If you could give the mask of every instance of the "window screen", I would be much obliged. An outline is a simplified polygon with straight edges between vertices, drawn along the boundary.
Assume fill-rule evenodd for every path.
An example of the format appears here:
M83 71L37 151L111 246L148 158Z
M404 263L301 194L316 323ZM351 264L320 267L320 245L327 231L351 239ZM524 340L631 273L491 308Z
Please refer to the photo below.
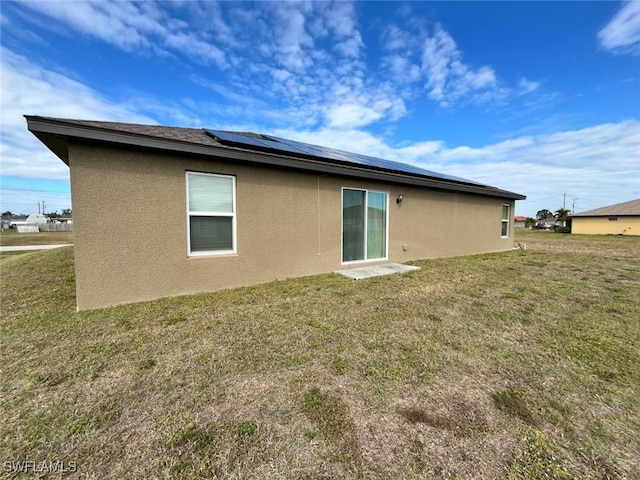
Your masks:
M187 176L188 206L187 204L188 214L189 254L235 253L235 243L235 178L230 176L188 172Z

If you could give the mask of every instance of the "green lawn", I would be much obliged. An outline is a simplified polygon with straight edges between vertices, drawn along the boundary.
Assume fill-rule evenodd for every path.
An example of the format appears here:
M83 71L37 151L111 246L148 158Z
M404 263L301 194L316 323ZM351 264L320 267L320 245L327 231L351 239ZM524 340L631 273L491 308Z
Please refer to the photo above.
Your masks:
M75 312L72 247L7 258L2 265L2 393L0 458L7 462L75 462L67 478L206 478L325 479L456 478L569 479L640 478L640 237L587 237L518 230L516 238L528 248L495 254L415 262L421 271L356 282L334 274L275 282L254 287L79 313Z

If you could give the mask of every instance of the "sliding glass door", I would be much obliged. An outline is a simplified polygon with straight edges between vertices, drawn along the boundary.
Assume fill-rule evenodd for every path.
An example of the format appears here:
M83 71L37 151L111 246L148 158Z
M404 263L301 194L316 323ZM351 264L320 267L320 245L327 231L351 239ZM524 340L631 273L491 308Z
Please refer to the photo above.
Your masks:
M342 233L343 237L342 248L342 258L343 262L361 261L386 258L387 252L388 198L387 193L373 191L344 188L342 202Z

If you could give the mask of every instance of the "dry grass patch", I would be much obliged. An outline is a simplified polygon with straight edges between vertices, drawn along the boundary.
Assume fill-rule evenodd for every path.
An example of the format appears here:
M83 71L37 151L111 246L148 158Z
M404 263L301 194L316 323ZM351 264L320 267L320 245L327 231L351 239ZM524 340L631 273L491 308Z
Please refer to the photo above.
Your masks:
M253 287L79 313L75 312L72 248L22 255L2 264L2 310L0 344L3 365L0 457L9 461L76 461L78 472L68 472L67 478L373 478L587 478L640 478L640 400L637 393L640 377L640 238L576 238L546 232L522 239L529 249L495 254L414 262L424 268L417 272L355 282L333 274L270 283Z
M12 229L10 230L0 230L0 246L19 246L42 245L73 244L74 238L74 232L49 232L27 233L18 233L17 230Z
M343 400L321 391L319 387L313 387L303 393L303 411L312 422L315 428L332 444L335 458L350 467L358 470L362 461L360 457L356 427L350 416L349 407ZM311 440L315 437L315 430L305 431L305 437Z
M493 394L493 399L497 408L520 419L527 424L533 426L537 426L542 422L539 414L528 397L526 390L515 387L509 387L505 389L497 391Z
M445 413L433 412L424 408L414 407L399 410L399 413L409 422L413 424L420 423L439 429L451 430L455 436L467 436L475 433L488 431L488 423L482 411L478 409L475 405L464 400L452 399Z

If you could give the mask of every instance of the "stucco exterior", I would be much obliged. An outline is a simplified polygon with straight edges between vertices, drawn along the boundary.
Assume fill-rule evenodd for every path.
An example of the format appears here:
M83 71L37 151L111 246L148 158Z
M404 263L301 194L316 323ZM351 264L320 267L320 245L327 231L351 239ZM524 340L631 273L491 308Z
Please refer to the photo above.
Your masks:
M617 235L640 235L640 216L607 216L603 217L574 217L572 220L571 234L601 234L606 235L610 234Z
M194 294L375 264L508 250L513 247L514 203L525 196L479 183L381 159L251 133L211 131L199 129L27 116L29 130L70 167L75 238L74 247L77 309L91 309L186 294ZM342 259L355 259L381 257L374 260L347 262Z
M637 199L598 208L571 215L571 234L577 234L623 235L640 235L640 199Z
M511 213L515 209L512 200L460 193L446 192L332 175L315 174L193 158L183 156L70 143L69 148L74 215L77 304L79 309L89 309L178 295L212 291L372 264L507 250L513 246L513 218L506 238L501 237L502 204L509 203ZM237 254L188 257L187 250L185 175L187 171L234 175L237 187ZM389 192L389 242L387 260L344 265L341 260L341 192L343 187L374 189ZM400 193L405 200L399 205L394 201Z

